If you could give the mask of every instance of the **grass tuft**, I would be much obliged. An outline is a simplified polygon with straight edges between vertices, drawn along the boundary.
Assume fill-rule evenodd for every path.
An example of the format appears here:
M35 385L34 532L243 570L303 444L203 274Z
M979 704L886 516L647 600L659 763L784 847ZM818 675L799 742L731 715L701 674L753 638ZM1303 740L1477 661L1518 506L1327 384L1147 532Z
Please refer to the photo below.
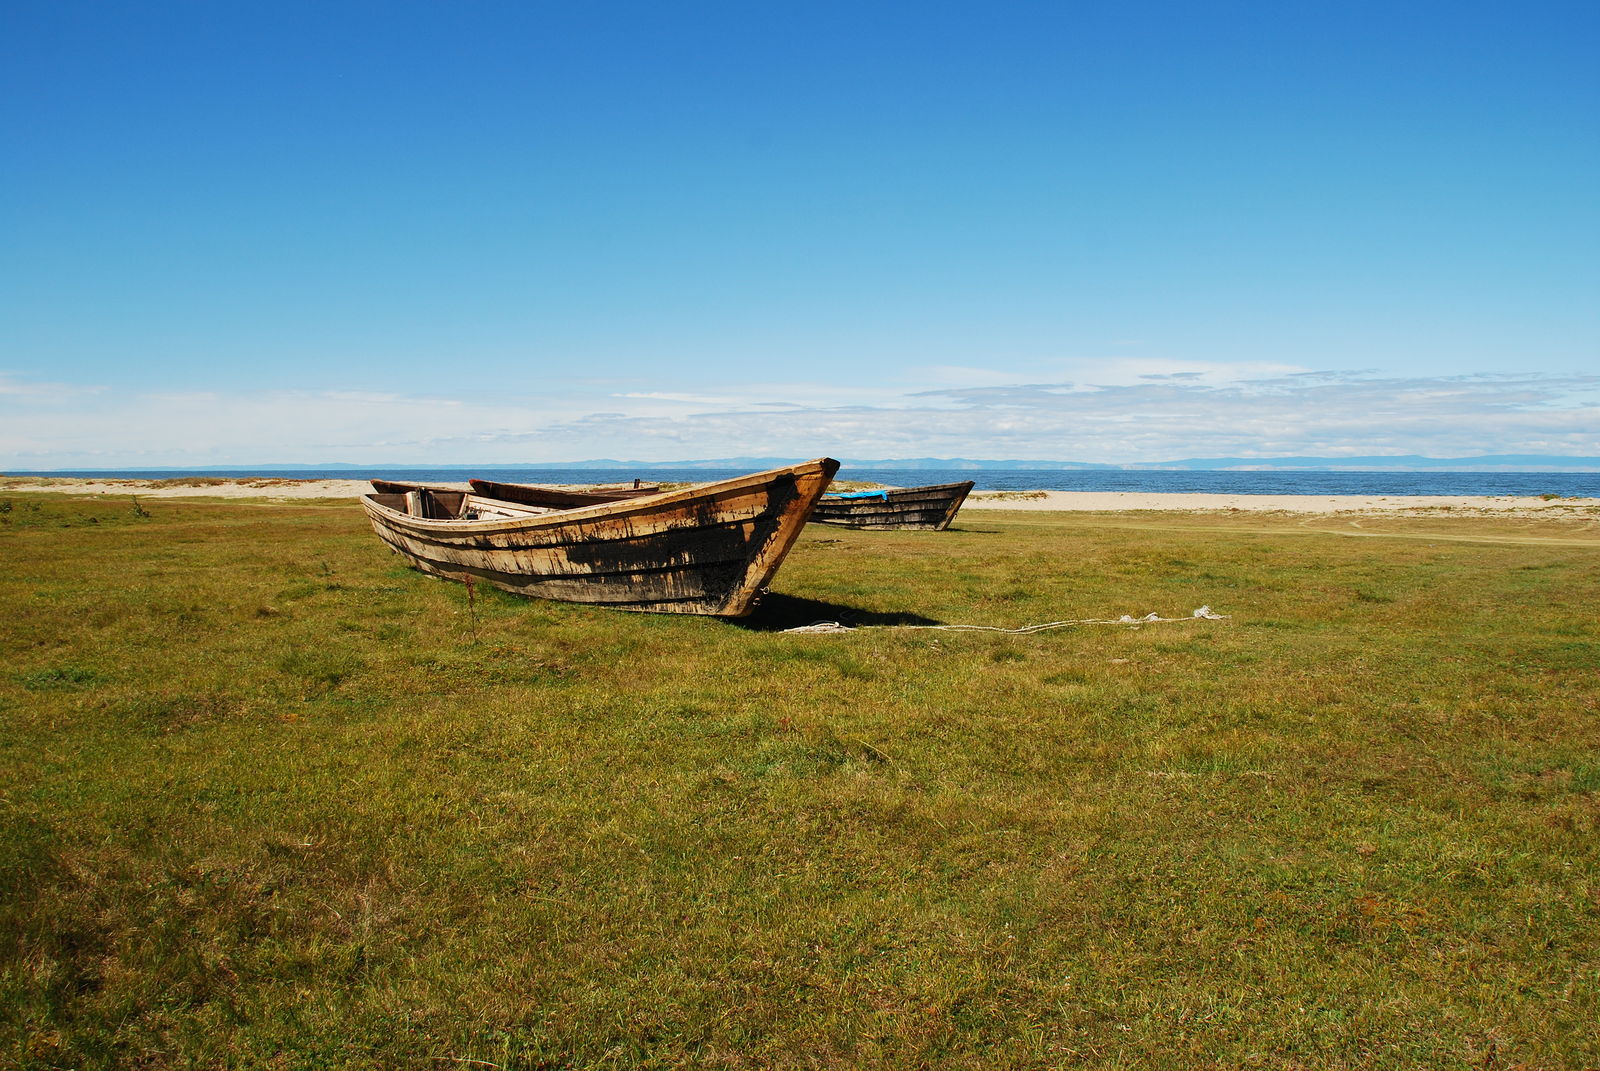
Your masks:
M19 680L23 687L31 691L73 691L93 688L104 682L108 678L97 670L77 665L55 665L55 666L19 674Z

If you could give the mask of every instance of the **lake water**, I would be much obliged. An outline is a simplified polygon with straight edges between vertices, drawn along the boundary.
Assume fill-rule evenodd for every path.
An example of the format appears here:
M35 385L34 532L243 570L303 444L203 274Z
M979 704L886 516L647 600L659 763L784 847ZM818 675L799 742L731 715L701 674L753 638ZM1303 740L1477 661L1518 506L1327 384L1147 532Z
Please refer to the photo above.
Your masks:
M1600 497L1600 473L1548 472L1413 472L1046 470L1020 469L990 470L929 469L888 470L845 466L839 479L907 486L975 480L978 490L1040 490L1190 493L1342 495L1546 495ZM64 476L163 479L188 476L238 478L253 477L351 479L375 477L414 482L454 482L476 477L499 481L550 484L618 483L637 478L649 482L704 482L744 475L747 470L641 468L636 470L487 467L473 469L376 467L371 469L83 470L41 473L7 472L12 476Z

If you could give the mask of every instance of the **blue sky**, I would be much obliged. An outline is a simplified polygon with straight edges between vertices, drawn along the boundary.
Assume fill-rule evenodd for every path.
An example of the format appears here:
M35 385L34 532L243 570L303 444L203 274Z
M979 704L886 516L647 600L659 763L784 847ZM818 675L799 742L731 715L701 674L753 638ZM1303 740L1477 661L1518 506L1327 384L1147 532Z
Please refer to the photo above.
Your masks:
M1522 452L1600 456L1600 5L1585 3L734 4L730 3L9 3L0 17L0 468L285 462L502 463L621 456L650 460L740 455L965 456L1117 461L1229 455Z

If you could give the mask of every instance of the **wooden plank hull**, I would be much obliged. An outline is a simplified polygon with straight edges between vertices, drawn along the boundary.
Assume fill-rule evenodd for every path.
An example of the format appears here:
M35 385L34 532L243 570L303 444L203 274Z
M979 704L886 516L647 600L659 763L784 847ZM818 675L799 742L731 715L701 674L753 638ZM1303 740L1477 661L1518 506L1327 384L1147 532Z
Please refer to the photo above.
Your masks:
M949 526L975 483L968 481L959 483L887 490L879 496L860 498L825 497L818 501L810 519L816 522L850 527L872 529L943 530Z
M826 457L804 464L648 497L562 509L548 509L466 494L456 518L430 517L441 508L424 492L367 495L361 501L378 536L422 571L451 579L483 581L517 594L639 611L706 614L731 617L746 616L776 571L839 465Z

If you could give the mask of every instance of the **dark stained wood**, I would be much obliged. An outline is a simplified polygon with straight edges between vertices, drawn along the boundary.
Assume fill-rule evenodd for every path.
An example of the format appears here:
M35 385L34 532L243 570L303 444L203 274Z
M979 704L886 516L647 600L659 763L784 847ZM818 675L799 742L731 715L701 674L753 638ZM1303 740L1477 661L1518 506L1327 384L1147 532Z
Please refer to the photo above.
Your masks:
M439 519L457 516L468 493L461 490L422 484L372 479L371 483L377 493L386 497L397 497L400 501L396 508L411 515Z
M448 488L440 486L409 482L392 481L375 478L369 481L375 492L387 494L403 494L413 491L430 491L439 492L462 493L459 489Z
M574 491L537 485L518 484L472 479L470 484L476 494L485 497L551 508L566 508L632 499L659 492L657 487Z
M868 529L943 530L949 526L975 483L968 482L886 490L879 496L856 498L824 496L814 509L810 519L815 522Z
M691 613L738 617L748 614L787 553L838 467L838 461L824 457L804 464L644 497L560 509L435 488L369 494L361 502L378 536L423 571L455 580L476 579L519 594L640 611ZM413 516L406 507L413 493L424 516ZM449 495L462 496L452 511Z

